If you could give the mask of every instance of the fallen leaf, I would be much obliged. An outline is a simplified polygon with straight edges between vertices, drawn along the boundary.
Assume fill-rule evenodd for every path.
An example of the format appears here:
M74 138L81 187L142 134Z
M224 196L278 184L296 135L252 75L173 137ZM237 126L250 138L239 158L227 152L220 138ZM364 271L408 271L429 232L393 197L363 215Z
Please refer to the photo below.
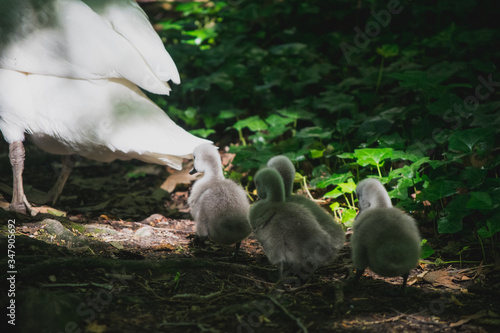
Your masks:
M455 277L451 276L448 271L444 270L441 270L437 271L432 271L427 273L423 278L423 280L435 286L442 286L453 289L462 289L462 287L461 286L454 283L453 280L460 280Z
M188 173L192 170L194 162L191 161L185 164L184 163L182 170L176 170L171 168L167 168L170 174L165 181L160 187L167 192L172 193L175 189L178 184L190 184L202 176L199 174L191 175Z

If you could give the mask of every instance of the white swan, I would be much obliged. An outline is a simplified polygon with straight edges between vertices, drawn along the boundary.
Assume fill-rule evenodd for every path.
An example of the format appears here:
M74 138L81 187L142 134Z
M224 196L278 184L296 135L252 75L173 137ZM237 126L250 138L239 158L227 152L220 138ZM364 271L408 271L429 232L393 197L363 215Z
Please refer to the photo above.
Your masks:
M413 218L396 208L392 207L388 193L380 182L375 179L365 179L358 184L356 190L361 211L356 218L353 224L353 233L351 238L352 254L353 263L357 271L355 281L359 279L367 267L377 274L388 277L403 276L402 292L404 293L409 271L417 265L420 255L420 237L417 225Z
M168 94L170 90L167 81L180 83L179 75L174 63L141 8L133 0L1 0L0 5L0 117L0 129L9 146L9 155L13 169L13 195L10 210L34 213L24 194L22 179L24 164L24 134L29 134L37 145L48 152L59 154L77 154L101 161L136 158L148 162L169 165L180 170L182 158L190 156L195 147L207 141L195 137L181 129L158 107L144 95L136 85L153 93ZM55 202L62 189L71 169L65 158L62 172L54 188L49 192Z
M333 251L334 249L333 259L337 257L344 244L345 238L345 234L341 225L336 222L330 214L329 214L321 207L313 201L301 195L293 195L293 184L295 177L295 168L292 162L285 155L280 155L272 158L268 161L267 166L271 168L276 169L283 179L285 196L286 202L291 202L303 205L312 213L322 228L330 235L332 240L331 244Z
M223 173L222 168L221 159L216 147L210 144L203 144L194 149L193 153L194 159L194 167L191 173L202 172L204 173L203 177L195 182L192 188L188 201L191 210L191 214L195 220L196 234L201 238L208 237L216 242L227 245L236 244L236 249L235 256L237 255L241 241L247 237L251 232L248 216L250 207L248 198L243 188L231 180L225 179Z
M283 278L283 270L285 265L290 266L293 271L303 276L308 276L317 268L330 262L335 254L330 244L332 240L328 233L323 230L314 216L306 207L300 204L285 201L284 187L282 178L276 170L271 168L263 168L255 175L255 183L257 188L259 199L250 209L250 222L255 236L262 246L270 262L278 266L280 282Z

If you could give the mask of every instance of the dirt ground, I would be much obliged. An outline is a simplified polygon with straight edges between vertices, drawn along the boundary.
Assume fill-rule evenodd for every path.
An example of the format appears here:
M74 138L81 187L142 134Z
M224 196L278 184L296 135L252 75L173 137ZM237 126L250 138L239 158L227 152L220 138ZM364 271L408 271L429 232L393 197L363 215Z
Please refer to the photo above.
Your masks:
M16 326L9 325L2 315L1 332L301 332L360 331L405 332L500 332L500 271L491 263L481 263L482 254L471 252L462 264L428 260L412 271L406 295L398 294L402 278L382 278L367 271L358 285L350 285L347 280L353 274L348 241L335 264L318 269L310 276L291 276L284 292L276 286L277 271L268 261L258 242L252 236L244 241L237 259L231 256L235 248L207 242L201 244L193 242L194 226L185 203L190 185L179 185L171 194L160 189L168 174L164 168L132 161L104 164L80 159L57 205L42 208L42 212L33 218L0 210L1 224L0 247L7 254L8 242L8 222L15 220L15 297L6 297L7 292L2 292L1 305L4 310L14 298L16 306ZM48 190L57 177L58 158L41 153L35 148L28 145L25 182L29 199ZM10 168L6 148L2 145L0 152L0 179L5 206L10 199L6 185L11 186ZM12 275L5 268L10 258L2 255L0 277L4 281Z

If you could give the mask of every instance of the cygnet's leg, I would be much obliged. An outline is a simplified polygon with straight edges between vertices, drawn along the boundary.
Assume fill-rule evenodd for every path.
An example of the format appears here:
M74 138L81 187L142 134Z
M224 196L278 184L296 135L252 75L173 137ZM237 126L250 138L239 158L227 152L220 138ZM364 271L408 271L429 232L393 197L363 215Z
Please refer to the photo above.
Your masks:
M241 242L237 242L235 245L234 259L236 259L234 260L238 259L239 250L241 245Z
M358 283L365 270L366 269L357 269L356 272L355 276L350 280L351 285L352 284L354 284Z
M58 201L60 194L61 194L67 180L72 171L75 164L74 160L72 159L73 155L66 155L62 157L62 168L57 180L53 187L50 189L46 198L46 202L52 202L53 205Z
M24 193L22 175L24 167L25 153L24 145L22 141L15 141L9 145L9 157L11 164L13 172L13 187L12 200L9 206L9 210L10 210L26 214L28 213L33 216L37 214L36 213L28 202L26 197Z
M403 278L403 283L401 289L401 294L406 294L406 292L407 288L406 290L407 281L409 274L410 273L407 273L402 276Z

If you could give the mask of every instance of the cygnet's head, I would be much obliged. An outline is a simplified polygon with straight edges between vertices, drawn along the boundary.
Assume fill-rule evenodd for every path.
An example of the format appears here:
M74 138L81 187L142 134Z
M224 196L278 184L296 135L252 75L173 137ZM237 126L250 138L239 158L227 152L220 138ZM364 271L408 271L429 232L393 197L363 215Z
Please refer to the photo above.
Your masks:
M260 200L275 201L281 202L285 200L283 180L280 174L274 169L268 168L264 168L257 172L254 181L257 189L257 193Z
M285 197L291 195L293 191L293 185L295 178L295 168L293 164L290 159L283 155L279 155L272 158L268 161L267 166L270 168L276 169L283 179L285 193Z
M206 143L198 146L193 150L194 166L190 173L190 174L194 174L197 172L201 172L205 173L209 172L218 173L222 173L222 167L221 158L218 152L218 148L210 143Z
M358 199L360 211L370 208L388 208L393 207L389 196L386 190L379 180L374 178L369 178L365 179L359 183L356 188L356 192Z

